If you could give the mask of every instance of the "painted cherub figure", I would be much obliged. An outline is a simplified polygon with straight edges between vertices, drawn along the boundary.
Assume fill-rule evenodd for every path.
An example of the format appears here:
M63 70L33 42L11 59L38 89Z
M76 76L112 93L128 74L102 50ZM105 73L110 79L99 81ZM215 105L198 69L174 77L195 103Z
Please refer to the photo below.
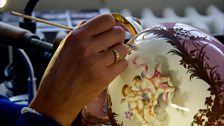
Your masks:
M161 65L159 62L158 64L154 66L154 71L152 75L149 72L149 67L150 69L148 62L145 61L147 61L144 57L136 56L133 60L133 65L140 69L143 69L143 71L140 76L141 80L141 89L143 93L143 99L145 106L143 107L147 107L149 115L154 117L156 114L154 111L155 106L158 105L158 100L161 94L162 96L162 100L163 102L168 104L170 101L168 100L171 100L171 94L174 92L175 88L171 82L169 76L162 76L161 73ZM144 101L144 99L147 99L147 102Z
M142 91L140 90L133 90L131 85L125 84L122 88L122 95L125 97L120 101L122 102L127 101L130 111L133 113L142 124L145 124L147 122L144 117L144 109L143 98L141 94L142 94Z
M153 75L153 76L148 75L150 74L142 74L143 77L148 86L147 87L147 88L143 90L150 90L150 92L148 92L148 96L150 99L150 101L148 105L149 113L150 115L155 116L155 114L154 109L157 104L158 106L158 100L160 95L162 95L162 101L167 104L170 102L171 98L171 93L173 93L175 91L175 87L173 85L170 80L170 77L161 76L161 73L158 68L155 68ZM169 95L170 97L168 97Z

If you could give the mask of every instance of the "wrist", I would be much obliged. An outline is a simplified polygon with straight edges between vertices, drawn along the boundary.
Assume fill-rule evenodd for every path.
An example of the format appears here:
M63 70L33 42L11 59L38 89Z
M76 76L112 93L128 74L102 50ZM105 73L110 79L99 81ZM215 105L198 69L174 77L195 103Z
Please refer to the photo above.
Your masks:
M51 118L59 123L64 126L70 126L75 117L77 116L78 112L77 113L77 114L73 111L68 108L70 107L63 107L63 105L59 105L54 102L54 103L48 100L42 100L39 98L35 98L32 102L29 107L32 108L38 112L50 118Z

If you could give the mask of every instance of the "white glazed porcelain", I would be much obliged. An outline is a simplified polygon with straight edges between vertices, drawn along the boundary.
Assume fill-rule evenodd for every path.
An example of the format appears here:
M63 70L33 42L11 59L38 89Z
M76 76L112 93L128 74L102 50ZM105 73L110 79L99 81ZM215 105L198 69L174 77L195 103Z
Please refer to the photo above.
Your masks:
M133 51L127 58L129 66L126 71L119 75L108 87L108 96L107 100L108 114L112 125L115 126L203 126L219 126L224 125L224 46L217 40L209 34L197 28L185 24L177 23L165 23L163 24L157 25L140 33L138 37L134 41L137 47L137 51Z

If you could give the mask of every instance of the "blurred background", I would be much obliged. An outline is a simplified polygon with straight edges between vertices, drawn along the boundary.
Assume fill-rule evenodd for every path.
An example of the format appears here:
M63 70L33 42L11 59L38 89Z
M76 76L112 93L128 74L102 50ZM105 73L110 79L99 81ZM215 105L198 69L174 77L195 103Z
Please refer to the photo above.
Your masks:
M168 22L179 22L189 24L200 28L212 34L223 43L224 31L224 0L0 0L0 21L14 26L21 27L30 31L42 42L46 42L50 48L48 50L37 47L28 47L20 49L16 46L9 46L9 44L0 40L0 94L10 97L12 101L24 104L27 104L28 97L35 89L34 87L38 85L45 69L53 53L53 48L54 44L61 40L66 35L68 31L41 23L37 23L18 17L12 16L9 12L13 10L40 18L71 27L75 27L80 21L89 19L99 14L117 12L122 14L125 16L131 16L136 17L141 21L143 28L146 28L159 23ZM0 24L0 29L4 26ZM2 33L5 31L0 31L0 35ZM22 96L20 97L14 97L16 96Z
M37 12L37 16L47 15L48 12L43 13L45 14L39 14L43 11L51 11L49 14L53 16L49 17L46 16L41 18L53 18L54 14L58 16L54 17L61 18L66 17L62 11L71 10L82 11L86 11L86 16L83 17L89 18L95 14L91 15L92 10L99 11L105 9L110 12L117 12L121 13L126 16L133 16L139 18L142 22L143 27L149 27L149 26L163 22L181 22L193 25L195 25L200 28L204 29L214 34L224 34L224 14L223 16L224 8L224 0L53 0L55 1L47 0L39 0L35 7L35 12ZM8 11L14 10L16 11L23 12L24 9L28 0L7 0L7 5L4 9L0 9L1 13ZM72 18L78 22L79 18L73 16L72 13L74 12L70 12L70 18ZM51 12L53 10L61 10L58 12ZM3 15L2 18L8 18ZM3 21L7 21L7 19L3 19ZM108 13L106 12L99 12L102 13ZM5 2L6 0L0 0ZM67 24L68 26L71 24Z

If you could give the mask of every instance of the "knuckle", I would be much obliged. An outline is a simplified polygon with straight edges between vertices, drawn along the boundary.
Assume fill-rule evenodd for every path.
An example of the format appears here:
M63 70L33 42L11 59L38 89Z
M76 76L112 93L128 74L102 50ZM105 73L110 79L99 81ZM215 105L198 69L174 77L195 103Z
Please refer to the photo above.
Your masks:
M124 29L119 26L115 26L114 29L114 31L118 34L124 35L125 33L125 31L123 30Z
M80 38L85 37L86 33L82 26L80 27L79 27L73 30L71 36L76 38Z
M72 33L72 36L70 36L70 40L68 40L73 42L73 45L72 45L75 51L76 49L79 53L80 51L80 56L85 57L89 56L90 55L92 50L91 45L89 42L89 39L87 37L83 37L84 33L81 31L76 31Z
M107 24L114 25L115 25L116 22L115 21L114 17L110 14L105 14L101 15L101 16L106 23L107 21Z
M115 32L116 36L119 36L119 38L124 39L125 37L125 31L123 30L124 29L119 26L117 26L113 28L114 32Z
M71 35L66 39L66 43L68 43L70 45L77 45L77 42L80 42L81 40L77 35L72 33L73 34L69 34Z

